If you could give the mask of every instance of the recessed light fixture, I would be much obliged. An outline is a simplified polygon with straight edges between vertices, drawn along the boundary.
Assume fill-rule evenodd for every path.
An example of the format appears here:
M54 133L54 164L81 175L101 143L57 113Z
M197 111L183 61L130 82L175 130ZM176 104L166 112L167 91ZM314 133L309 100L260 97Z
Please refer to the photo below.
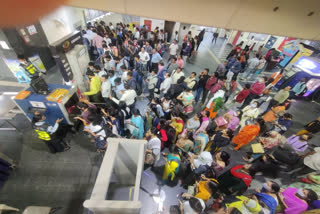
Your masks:
M5 41L0 41L0 46L4 49L10 49L8 45Z

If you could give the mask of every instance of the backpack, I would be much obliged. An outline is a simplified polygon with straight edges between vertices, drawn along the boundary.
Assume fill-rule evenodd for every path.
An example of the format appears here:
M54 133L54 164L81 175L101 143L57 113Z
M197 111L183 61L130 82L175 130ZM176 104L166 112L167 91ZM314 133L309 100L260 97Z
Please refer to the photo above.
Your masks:
M156 88L160 88L161 83L163 82L165 78L164 79L164 75L167 71L168 70L164 67L157 75L158 79L156 86Z
M198 87L198 81L196 80L192 80L196 82L195 83L193 87L192 86L192 91L195 91Z
M136 85L136 92L137 96L140 96L142 93L142 88L140 84L138 82Z

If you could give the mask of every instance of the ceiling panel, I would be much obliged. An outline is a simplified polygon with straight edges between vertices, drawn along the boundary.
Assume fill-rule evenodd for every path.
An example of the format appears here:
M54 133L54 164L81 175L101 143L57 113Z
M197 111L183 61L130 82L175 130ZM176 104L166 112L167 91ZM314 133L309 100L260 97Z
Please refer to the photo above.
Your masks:
M300 0L196 0L122 0L70 0L69 5L78 7L89 8L152 18L208 26L252 32L286 36L315 40L320 39L320 0L310 0L306 1ZM272 10L276 7L280 8L275 12ZM311 16L307 16L311 12L315 13Z

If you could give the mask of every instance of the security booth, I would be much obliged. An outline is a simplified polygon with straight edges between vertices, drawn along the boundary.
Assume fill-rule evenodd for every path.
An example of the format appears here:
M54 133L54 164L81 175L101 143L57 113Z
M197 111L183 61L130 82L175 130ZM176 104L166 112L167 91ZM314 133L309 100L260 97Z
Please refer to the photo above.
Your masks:
M75 86L80 92L84 92L88 90L85 72L86 73L87 66L90 60L88 52L86 47L83 43L81 32L77 31L72 34L66 36L54 43L50 45L50 49L56 61L57 66L59 70L62 75L63 79L66 84Z
M285 77L276 84L275 87L279 89L282 89L288 86L294 87L302 78L306 78L307 80L306 86L307 88L306 92L302 95L303 97L308 98L312 97L312 96L316 90L317 91L320 86L320 61L318 58L306 56L303 56L298 60L296 62L286 74Z
M145 154L147 141L145 140L138 140L119 138L108 138L107 141L108 147L105 154L93 189L90 198L83 202L84 207L88 209L95 214L139 214L143 203L139 200L140 184L143 171Z
M63 85L47 84L43 81L38 81L37 84L33 85L16 95L13 100L16 104L22 111L29 120L32 121L33 116L36 111L38 111L44 114L46 118L46 122L51 125L54 125L56 120L59 118L65 119L61 122L71 125L73 124L72 118L70 116L70 110L79 100L77 93L76 88L74 87Z

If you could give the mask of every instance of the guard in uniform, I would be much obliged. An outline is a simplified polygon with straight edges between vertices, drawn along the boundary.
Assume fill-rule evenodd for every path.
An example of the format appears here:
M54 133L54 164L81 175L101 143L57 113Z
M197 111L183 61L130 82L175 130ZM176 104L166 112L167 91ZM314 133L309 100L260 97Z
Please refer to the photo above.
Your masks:
M40 76L41 72L37 67L35 67L29 60L28 61L24 55L18 55L18 58L20 62L19 66L22 68L23 68L24 72L31 80L36 78Z
M36 112L34 116L32 121L33 127L38 136L38 138L42 140L46 143L49 148L50 152L53 153L62 152L70 149L69 145L63 140L66 136L69 128L62 125L61 127L60 122L64 119L57 119L55 125L51 126L45 122L46 117L42 114L38 112Z

